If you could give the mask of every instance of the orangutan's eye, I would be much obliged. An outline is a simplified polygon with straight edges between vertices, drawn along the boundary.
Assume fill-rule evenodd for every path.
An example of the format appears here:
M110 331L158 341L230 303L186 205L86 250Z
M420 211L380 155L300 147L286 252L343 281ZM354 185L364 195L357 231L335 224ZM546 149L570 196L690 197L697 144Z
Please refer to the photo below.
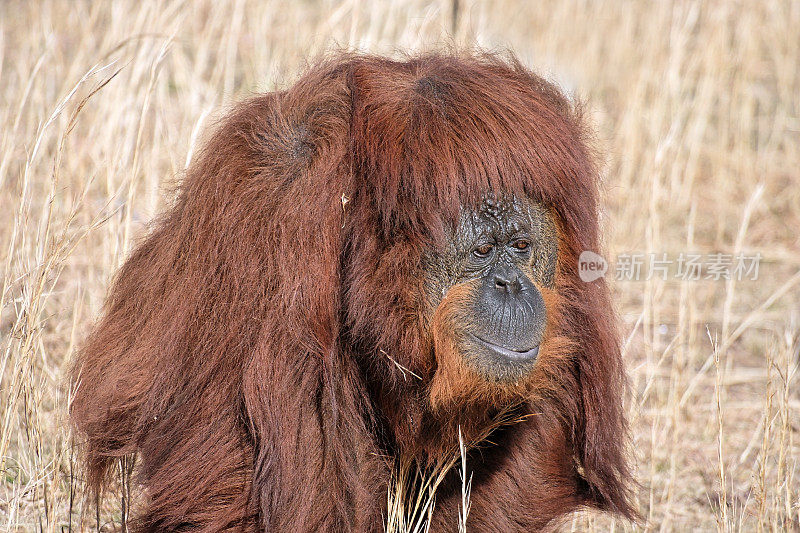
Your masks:
M519 251L527 251L530 247L530 243L528 240L522 239L518 239L512 243L512 246Z
M483 258L488 257L494 248L494 244L486 243L476 248L473 252L477 257Z

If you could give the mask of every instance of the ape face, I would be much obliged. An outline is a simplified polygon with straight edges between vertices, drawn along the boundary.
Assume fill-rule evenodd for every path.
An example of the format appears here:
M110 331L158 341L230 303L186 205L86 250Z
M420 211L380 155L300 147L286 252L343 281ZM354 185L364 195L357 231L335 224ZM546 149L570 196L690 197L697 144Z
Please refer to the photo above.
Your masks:
M434 317L434 327L441 330L434 346L440 366L463 366L487 382L506 385L518 382L530 374L536 364L544 338L548 317L545 292L554 288L557 252L557 236L552 215L542 204L526 199L487 195L477 207L464 207L457 225L451 231L444 249L431 254L425 261L427 275L426 291ZM455 358L461 361L443 361L444 358Z

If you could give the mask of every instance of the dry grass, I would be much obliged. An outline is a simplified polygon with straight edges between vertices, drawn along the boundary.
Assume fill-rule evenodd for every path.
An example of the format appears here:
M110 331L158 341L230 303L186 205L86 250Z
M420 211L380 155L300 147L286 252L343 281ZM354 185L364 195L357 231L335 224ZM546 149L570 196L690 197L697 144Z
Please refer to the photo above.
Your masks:
M634 526L591 513L577 514L565 530L799 530L800 511L798 353L800 310L800 4L796 1L533 2L460 0L455 18L452 1L243 1L13 2L0 3L0 366L0 522L10 531L109 528L123 516L118 494L101 509L83 499L65 414L70 395L62 377L77 346L99 309L110 277L150 218L164 205L169 189L190 160L198 135L226 104L255 91L270 90L290 82L307 59L336 46L390 53L448 44L514 49L521 59L588 102L606 159L606 238L609 252L759 252L762 256L759 281L619 281L614 286L627 340L625 347L633 389L630 406L643 523Z

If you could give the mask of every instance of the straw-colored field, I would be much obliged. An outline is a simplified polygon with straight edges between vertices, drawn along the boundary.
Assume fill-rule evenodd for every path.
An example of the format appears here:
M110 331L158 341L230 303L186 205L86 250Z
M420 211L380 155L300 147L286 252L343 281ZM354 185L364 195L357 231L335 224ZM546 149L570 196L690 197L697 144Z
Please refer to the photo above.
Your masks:
M11 531L60 531L120 527L120 496L112 493L100 508L84 499L66 416L69 394L64 372L101 305L109 279L149 220L163 207L202 133L227 104L247 95L288 85L307 60L335 47L393 54L445 45L513 50L522 61L586 102L598 133L597 144L605 155L604 229L612 279L628 254L645 254L641 281L614 280L613 285L626 339L625 354L632 386L629 406L642 524L628 524L587 512L565 523L565 530L800 530L800 381L797 376L800 317L800 11L799 1L472 1L168 1L75 2L66 0L0 2L0 466L0 526ZM701 253L704 269L699 280L683 279L675 269L647 280L650 252L677 261L681 254ZM757 279L714 280L710 257L714 254L760 258Z

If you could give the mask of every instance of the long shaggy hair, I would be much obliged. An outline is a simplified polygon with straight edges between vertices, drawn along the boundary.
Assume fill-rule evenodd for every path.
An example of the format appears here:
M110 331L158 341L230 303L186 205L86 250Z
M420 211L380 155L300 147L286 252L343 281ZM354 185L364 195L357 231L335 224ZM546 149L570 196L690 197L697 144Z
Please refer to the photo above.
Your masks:
M139 531L382 531L385 519L387 484L397 460L411 457L423 470L456 445L459 428L469 437L482 433L496 413L512 404L521 418L497 432L467 459L474 476L469 527L477 531L525 531L545 527L582 505L634 516L629 502L622 403L624 373L608 289L602 279L586 284L577 277L578 254L598 248L596 173L579 116L557 89L514 62L493 56L425 55L400 62L371 56L344 56L316 65L288 90L258 96L237 106L219 125L187 172L174 206L158 220L117 274L102 317L83 347L71 377L76 386L71 418L84 436L90 487L101 491L116 459L136 454L140 459L136 477L145 497L134 524ZM463 368L450 340L459 323L459 290L451 291L435 312L425 307L425 251L439 245L464 205L474 205L488 190L534 199L552 211L557 225L558 258L554 289L544 292L549 317L544 346L531 386L513 396L481 382ZM457 523L461 493L445 482L438 493L431 525L434 531L451 531Z

